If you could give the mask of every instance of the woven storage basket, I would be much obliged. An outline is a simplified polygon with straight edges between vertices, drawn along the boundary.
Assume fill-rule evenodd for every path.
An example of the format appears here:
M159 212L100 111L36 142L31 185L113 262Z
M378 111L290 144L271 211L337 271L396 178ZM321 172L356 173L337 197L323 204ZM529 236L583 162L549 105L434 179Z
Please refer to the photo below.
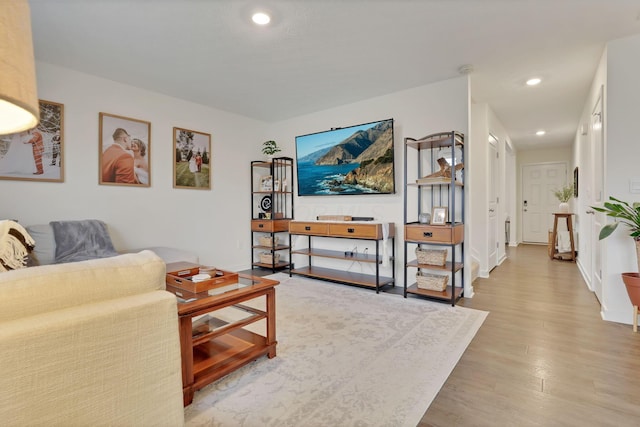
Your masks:
M279 237L274 235L273 239L271 236L259 236L258 240L260 245L263 246L272 246L272 240L274 245L278 245Z
M417 283L417 287L420 289L432 290L437 291L443 291L446 289L449 277L446 275L439 275L427 273L417 273L416 276Z
M273 254L269 252L262 252L264 253L260 253L260 262L266 264L278 263L280 258L280 254L278 253Z
M442 250L416 248L416 255L418 263L421 264L431 265L438 266L445 266L446 262L447 254L448 253L446 249Z

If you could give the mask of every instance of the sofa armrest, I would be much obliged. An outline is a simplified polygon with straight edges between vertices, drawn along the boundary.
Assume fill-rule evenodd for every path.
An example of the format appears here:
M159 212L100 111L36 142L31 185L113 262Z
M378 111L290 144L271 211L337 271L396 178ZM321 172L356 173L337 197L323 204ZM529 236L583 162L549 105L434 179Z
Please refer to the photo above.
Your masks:
M150 250L138 253L85 261L25 268L11 271L0 274L0 322L80 305L158 290L163 290L166 286L166 268L164 262Z
M16 426L39 425L48 426L87 425L126 425L181 426L184 422L180 348L176 297L165 291L154 291L141 294L83 305L0 323L0 417L3 425Z

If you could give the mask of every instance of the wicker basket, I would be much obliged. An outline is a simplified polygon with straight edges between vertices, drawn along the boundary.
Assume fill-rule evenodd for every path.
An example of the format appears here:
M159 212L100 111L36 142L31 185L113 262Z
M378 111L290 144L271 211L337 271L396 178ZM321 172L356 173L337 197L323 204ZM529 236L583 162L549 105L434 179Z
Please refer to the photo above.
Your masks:
M448 253L446 249L442 250L416 248L416 255L418 263L421 264L431 265L438 266L445 266L446 262L447 254Z
M432 290L437 291L444 291L447 286L449 276L445 275L439 275L427 273L420 273L420 272L416 274L417 286L420 289Z
M272 254L271 252L263 252L261 253L260 254L260 263L267 264L276 264L278 263L280 258L280 254L276 253Z
M259 241L259 245L264 246L268 246L270 247L278 244L279 238L278 236L274 236L273 238L270 236L259 236L258 241Z

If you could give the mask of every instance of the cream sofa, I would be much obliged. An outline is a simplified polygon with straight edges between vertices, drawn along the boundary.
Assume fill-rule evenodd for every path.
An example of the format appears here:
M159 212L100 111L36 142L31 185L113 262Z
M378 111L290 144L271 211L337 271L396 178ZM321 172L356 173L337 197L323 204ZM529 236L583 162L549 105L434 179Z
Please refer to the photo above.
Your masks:
M4 426L179 426L184 425L180 347L176 297L165 290L165 262L150 250L107 258L26 268L0 273L0 417L0 423Z
M56 251L57 247L53 229L50 223L27 225L26 230L35 242L35 247L33 252L33 256L36 265L46 265L56 263ZM156 246L144 248L124 250L119 252L124 253L138 252L147 249L153 251L167 263L182 261L194 263L198 263L199 259L197 254L186 250L176 248ZM69 221L70 223L81 224L87 222L100 223L104 229L103 244L114 251L106 224L97 220L82 220L80 221ZM95 235L88 234L88 237L93 240L92 245L87 248L91 251L97 251L104 250L106 247L99 247L98 240ZM79 249L88 249L78 244Z

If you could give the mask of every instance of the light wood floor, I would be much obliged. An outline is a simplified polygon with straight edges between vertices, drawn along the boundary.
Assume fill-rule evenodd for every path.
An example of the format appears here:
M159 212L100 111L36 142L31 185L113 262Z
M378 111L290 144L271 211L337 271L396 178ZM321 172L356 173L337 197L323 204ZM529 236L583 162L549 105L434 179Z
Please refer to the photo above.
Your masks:
M601 320L598 301L585 285L574 263L548 260L546 246L522 245L517 248L508 248L508 260L494 270L489 279L477 279L474 283L475 297L461 301L459 305L491 312L421 421L418 426L640 426L640 333L634 334L631 326Z

